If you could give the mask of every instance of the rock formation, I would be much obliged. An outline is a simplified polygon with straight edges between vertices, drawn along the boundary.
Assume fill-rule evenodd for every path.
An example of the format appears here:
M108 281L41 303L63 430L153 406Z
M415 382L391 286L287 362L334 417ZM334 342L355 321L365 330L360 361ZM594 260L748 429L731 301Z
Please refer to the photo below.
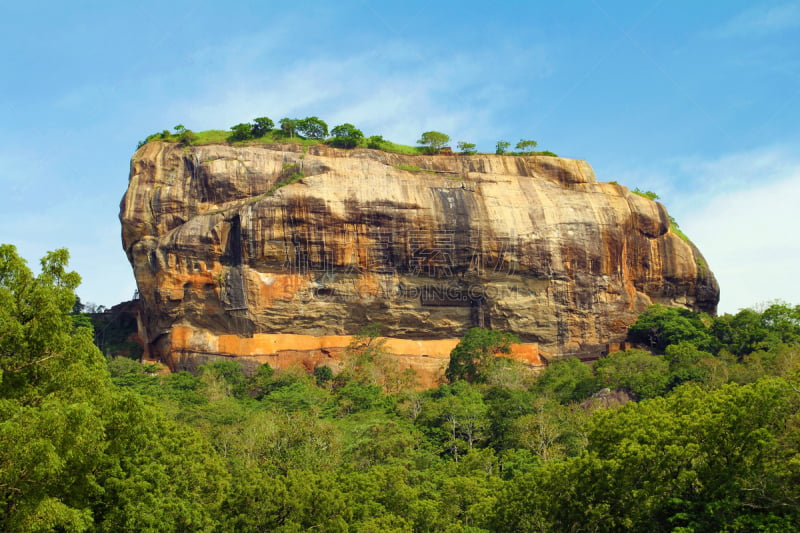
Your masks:
M124 248L132 264L142 302L140 329L148 357L161 359L174 368L186 368L220 354L280 365L300 360L307 365L330 363L358 330L370 322L382 322L382 334L394 341L393 351L410 366L430 373L442 368L453 343L471 327L479 326L515 332L525 344L516 348L519 357L535 364L538 353L591 357L624 340L627 326L652 302L714 313L719 296L716 281L696 247L673 231L665 208L614 183L598 183L587 162L544 156L412 156L365 149L340 150L321 145L304 148L297 144L232 146L226 145L185 146L164 142L148 142L135 153L120 215Z

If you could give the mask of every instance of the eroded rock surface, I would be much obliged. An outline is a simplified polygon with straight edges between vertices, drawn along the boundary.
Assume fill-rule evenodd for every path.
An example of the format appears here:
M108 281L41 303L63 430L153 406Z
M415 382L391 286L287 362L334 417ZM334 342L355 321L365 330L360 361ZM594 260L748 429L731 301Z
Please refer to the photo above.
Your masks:
M457 339L474 325L510 331L546 354L592 356L625 339L626 327L652 302L715 313L719 295L716 281L698 250L670 229L669 217L663 205L631 193L618 184L598 183L587 162L543 156L409 156L362 149L347 151L320 145L304 149L298 145L242 146L214 145L184 147L175 143L149 142L137 151L132 161L129 186L121 205L122 242L133 267L144 309L140 327L149 357L162 359L174 368L218 354L276 362L286 350L275 352L273 341L257 342L278 335L345 339L370 322L382 322L384 336L401 340L435 341ZM240 337L247 353L220 349L219 338ZM313 348L314 358L325 357L324 350ZM416 352L412 357L441 356Z

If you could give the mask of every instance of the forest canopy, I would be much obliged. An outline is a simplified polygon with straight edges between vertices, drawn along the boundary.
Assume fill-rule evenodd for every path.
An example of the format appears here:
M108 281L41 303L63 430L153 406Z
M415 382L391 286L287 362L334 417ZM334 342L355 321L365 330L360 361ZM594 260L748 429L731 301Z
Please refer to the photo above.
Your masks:
M552 362L539 374L501 355L510 338L500 332L472 331L456 349L453 370L436 389L416 390L412 373L401 371L380 342L378 325L364 330L346 350L343 368L273 370L267 364L250 374L235 360L210 361L196 373L166 373L128 358L106 359L92 343L91 321L75 309L75 292L80 276L68 270L66 250L48 253L35 275L11 245L0 246L0 508L0 529L7 531L395 531L400 532L573 531L796 531L800 516L800 307L782 303L717 318L660 306L650 307L629 330L638 348L610 354L592 366L572 358Z

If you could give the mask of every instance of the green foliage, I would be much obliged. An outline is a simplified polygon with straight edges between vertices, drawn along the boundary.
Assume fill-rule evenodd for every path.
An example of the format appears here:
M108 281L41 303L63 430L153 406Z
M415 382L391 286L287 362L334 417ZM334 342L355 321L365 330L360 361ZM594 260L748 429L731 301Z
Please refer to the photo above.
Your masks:
M400 170L408 171L409 172L424 172L426 171L418 166L409 164L395 164L394 167Z
M414 155L421 154L437 154L451 139L443 133L433 131L423 133L418 143L423 146L411 146L395 143L385 139L380 135L374 135L366 138L358 129L348 123L338 126L331 131L332 139L324 140L328 133L327 123L317 117L307 117L303 119L281 118L275 130L275 123L268 117L254 118L252 123L237 124L228 131L218 130L209 130L201 132L193 132L180 125L176 126L174 134L167 130L149 136L137 144L138 148L151 141L181 142L186 145L200 145L248 141L252 143L297 142L307 146L324 142L340 148L353 148L361 146L393 153ZM519 148L527 155L542 155L558 157L555 153L548 151L533 152L529 150L535 146L535 141L519 141L526 144ZM466 156L477 153L475 144L462 141L458 143L458 150ZM511 143L504 141L498 141L495 153L502 154L507 153Z
M729 351L735 355L741 357L757 350L767 349L782 344L795 344L800 342L800 306L792 306L782 303L774 303L760 313L751 309L740 310L736 315L724 315L716 318L713 322L711 328L718 341Z
M64 249L51 252L41 262L41 273L34 277L12 245L1 245L0 250L0 364L3 372L0 387L0 510L0 529L7 531L87 531L211 529L229 479L220 459L194 430L178 427L157 410L148 406L134 393L117 390L111 381L101 354L93 344L91 328L74 325L71 314L76 300L73 292L80 277L66 270L68 255Z
M423 148L418 146L411 146L394 143L385 139L381 144L381 149L391 153L403 154L412 155L418 155L423 152Z
M637 187L630 191L635 194L649 199L654 201L659 199L659 195L652 191L643 191Z
M450 455L457 461L463 455L483 442L489 435L490 423L488 416L488 409L479 390L466 381L458 381L449 386L442 386L436 393L432 401L421 415L419 422L423 429L436 441L443 453Z
M701 349L707 351L716 351L717 342L699 314L688 310L657 305L653 305L646 310L629 329L628 337L631 342L642 344L662 354L669 344L677 344L683 341L689 342Z
M424 152L428 154L436 154L450 141L450 137L443 133L435 131L429 131L423 133L417 143L418 144L422 145Z
M351 124L347 123L334 127L331 131L331 135L334 137L329 141L331 145L341 148L355 148L361 142L364 137L363 132Z
M294 163L284 163L282 174L263 196L264 197L272 195L279 189L284 186L296 183L306 177L305 173L301 170L298 170L298 165ZM261 198L260 196L255 199Z
M553 399L561 403L566 403L584 400L600 388L600 383L589 366L583 363L576 358L569 358L558 360L548 365L537 379L534 386L536 391L542 395Z
M26 404L61 389L71 365L81 365L86 371L75 375L75 379L87 380L83 384L88 387L104 377L104 364L92 342L92 328L76 327L71 315L75 302L74 290L81 281L78 273L66 271L69 254L63 249L50 252L40 262L40 275L34 277L23 259L18 256L14 245L0 245L0 368L0 397L12 397Z
M386 142L381 135L374 135L367 138L367 148L374 149L384 149L384 145Z
M300 134L308 138L320 140L328 136L328 128L326 123L317 117L314 116L294 121L295 131Z
M252 137L257 138L263 137L274 128L275 124L270 118L266 117L260 117L254 119L251 129L251 133Z
M229 131L219 130L208 130L195 133L195 138L192 143L194 145L219 144L227 142L228 137L231 133Z
M672 344L666 347L664 359L669 363L669 371L667 387L670 390L683 383L689 382L693 382L701 384L708 384L710 376L710 369L702 365L703 360L708 360L712 358L712 354L698 349L696 346L689 342L683 341L677 344Z
M252 130L253 126L248 123L241 123L231 127L231 132L228 138L229 142L245 141L253 138Z
M533 153L533 149L539 144L533 140L526 140L522 139L516 144L515 149L522 155L529 155Z
M545 468L511 482L498 499L499 506L493 525L497 531L569 531L589 523L598 531L730 531L779 530L798 521L797 488L798 465L787 458L796 456L796 429L788 422L795 419L799 396L786 381L773 379L742 387L732 385L710 392L693 386L680 387L670 397L631 405L619 410L599 410L589 423L587 451L574 459L549 463Z
M670 230L681 238L685 242L689 243L691 245L692 243L688 236L681 230L677 221L671 216L669 217L670 223ZM702 257L697 257L696 261L697 263L698 269L702 274L702 271L707 269L705 262Z
M476 146L474 143L470 143L462 141L459 141L457 144L458 149L462 154L467 155L477 154Z
M313 371L313 375L315 379L318 386L323 386L332 380L334 376L333 372L329 366L325 365L320 365L315 367Z
M207 364L200 367L201 376L205 379L205 383L209 386L214 386L220 388L226 395L233 395L239 397L244 396L246 389L246 380L241 363L231 360L219 360Z
M640 400L662 395L667 390L669 363L661 356L655 356L643 350L630 349L626 351L614 352L599 360L595 365L595 371L603 384L609 387L626 390Z
M291 138L296 134L297 130L298 119L282 118L279 122L280 128L283 133Z
M421 391L386 353L377 323L357 334L337 367L319 365L311 375L301 368L274 370L266 364L246 378L238 361L222 359L204 365L197 376L184 372L163 375L126 357L105 361L92 342L91 328L75 314L77 275L66 270L66 251L47 254L40 274L34 276L10 245L0 249L0 529L6 531L573 531L794 531L800 521L800 308L780 303L713 319L686 311L651 308L640 317L644 339L657 338L663 356L636 350L614 353L588 366L573 358L552 362L533 382L512 363L495 357L512 339L496 331L470 330L454 352L451 374L472 378ZM620 407L585 399L603 385L632 392L640 399Z
M197 136L194 132L186 128L181 124L174 127L174 131L177 138L180 143L187 145L191 144L197 140Z
M502 353L509 353L511 343L520 341L513 334L479 328L471 328L451 352L448 366L445 373L446 378L452 383L458 380L465 380L471 382L485 381L487 373L494 363L495 354Z

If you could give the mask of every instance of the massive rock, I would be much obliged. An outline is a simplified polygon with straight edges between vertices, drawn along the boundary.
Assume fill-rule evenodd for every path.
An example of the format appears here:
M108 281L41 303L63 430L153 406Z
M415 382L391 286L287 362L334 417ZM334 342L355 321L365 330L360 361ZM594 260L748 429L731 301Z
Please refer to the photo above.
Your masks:
M454 343L469 327L479 326L515 332L526 345L515 349L527 363L537 363L539 354L597 356L625 338L627 326L652 302L715 313L719 287L697 248L673 230L665 206L632 193L616 183L598 183L587 162L544 156L410 156L363 149L340 150L321 145L305 148L296 144L235 146L223 145L185 146L173 143L149 142L135 153L120 215L124 248L132 264L142 302L140 329L148 357L161 359L174 368L189 368L213 356L233 356L280 365L302 360L307 366L330 363L362 325L379 321L404 364L431 373L441 370Z

